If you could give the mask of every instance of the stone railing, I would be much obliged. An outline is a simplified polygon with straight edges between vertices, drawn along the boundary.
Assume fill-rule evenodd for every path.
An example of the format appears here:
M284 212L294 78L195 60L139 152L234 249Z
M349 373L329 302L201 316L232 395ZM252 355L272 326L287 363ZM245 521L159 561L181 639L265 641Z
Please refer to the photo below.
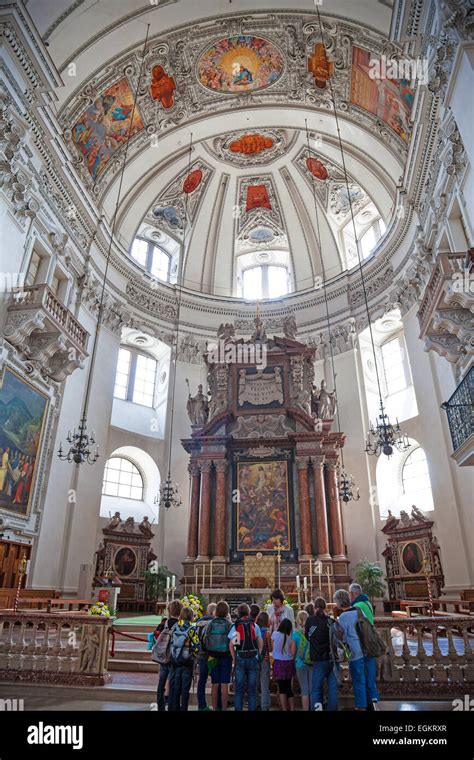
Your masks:
M378 684L382 697L417 697L430 696L438 698L463 695L471 692L474 687L474 636L468 632L474 630L474 617L443 617L438 615L434 617L414 617L409 619L377 618L375 622L378 631L387 644L387 654L379 660L378 673ZM350 677L348 668L343 667L343 691L350 691Z
M56 613L0 611L0 681L30 681L40 683L57 683L83 685L103 685L111 679L107 671L108 659L108 634L113 620L79 613Z
M47 376L60 383L77 368L82 367L85 358L89 334L82 326L70 310L65 307L46 284L31 286L25 286L16 290L12 295L3 332L4 337L34 366L43 374Z

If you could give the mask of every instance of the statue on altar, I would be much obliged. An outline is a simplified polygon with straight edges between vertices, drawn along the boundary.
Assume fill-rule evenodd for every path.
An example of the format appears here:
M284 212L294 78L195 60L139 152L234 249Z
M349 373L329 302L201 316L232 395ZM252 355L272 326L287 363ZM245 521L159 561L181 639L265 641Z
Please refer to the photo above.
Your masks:
M293 315L288 315L283 321L283 326L282 324L284 336L290 339L295 340L297 333L297 326L295 318Z
M144 516L143 520L142 521L139 525L139 529L144 535L148 536L153 537L154 533L153 535L151 524L150 524L148 516Z
M222 340L226 343L232 341L235 335L235 329L233 323L221 323L217 331L217 335L218 339Z
M259 309L255 318L254 319L254 323L255 327L254 331L252 335L252 341L257 342L267 342L267 337L265 328Z
M120 526L121 522L121 517L120 512L115 512L114 516L111 519L110 523L107 525L107 529L112 530L116 529Z
M335 391L329 392L327 389L326 382L323 378L319 391L313 384L312 401L311 405L312 410L316 410L316 416L321 419L334 419L337 411L337 400Z
M199 384L197 394L192 398L190 391L189 394L187 404L187 410L190 421L193 425L202 426L207 423L209 412L209 406L207 397L203 394L203 388L202 384ZM187 380L188 387L189 389L189 383Z

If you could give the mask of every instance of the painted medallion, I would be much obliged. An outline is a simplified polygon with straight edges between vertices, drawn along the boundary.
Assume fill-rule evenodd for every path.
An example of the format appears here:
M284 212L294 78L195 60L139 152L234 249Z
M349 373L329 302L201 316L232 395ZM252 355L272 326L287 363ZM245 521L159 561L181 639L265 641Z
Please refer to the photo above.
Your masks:
M203 53L198 63L198 77L200 81L206 88L224 93L235 93L252 91L268 87L279 79L283 73L284 63L283 55L274 44L262 38L249 35L240 35L233 37L225 38L216 42Z

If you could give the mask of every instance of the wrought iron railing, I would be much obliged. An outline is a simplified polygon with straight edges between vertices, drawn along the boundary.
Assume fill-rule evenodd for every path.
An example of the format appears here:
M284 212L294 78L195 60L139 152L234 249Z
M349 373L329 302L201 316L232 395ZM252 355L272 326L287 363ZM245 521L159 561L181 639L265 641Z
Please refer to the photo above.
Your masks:
M447 402L443 406L447 415L452 441L454 451L458 450L474 433L474 364L463 379Z

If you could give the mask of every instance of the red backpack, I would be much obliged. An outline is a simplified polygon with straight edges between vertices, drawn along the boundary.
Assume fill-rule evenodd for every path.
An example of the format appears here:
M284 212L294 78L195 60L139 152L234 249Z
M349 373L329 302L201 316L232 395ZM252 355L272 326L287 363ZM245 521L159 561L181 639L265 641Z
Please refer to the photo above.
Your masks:
M239 657L246 658L256 657L258 653L257 635L256 634L254 622L249 618L241 618L236 621L235 626L237 642L234 646Z

